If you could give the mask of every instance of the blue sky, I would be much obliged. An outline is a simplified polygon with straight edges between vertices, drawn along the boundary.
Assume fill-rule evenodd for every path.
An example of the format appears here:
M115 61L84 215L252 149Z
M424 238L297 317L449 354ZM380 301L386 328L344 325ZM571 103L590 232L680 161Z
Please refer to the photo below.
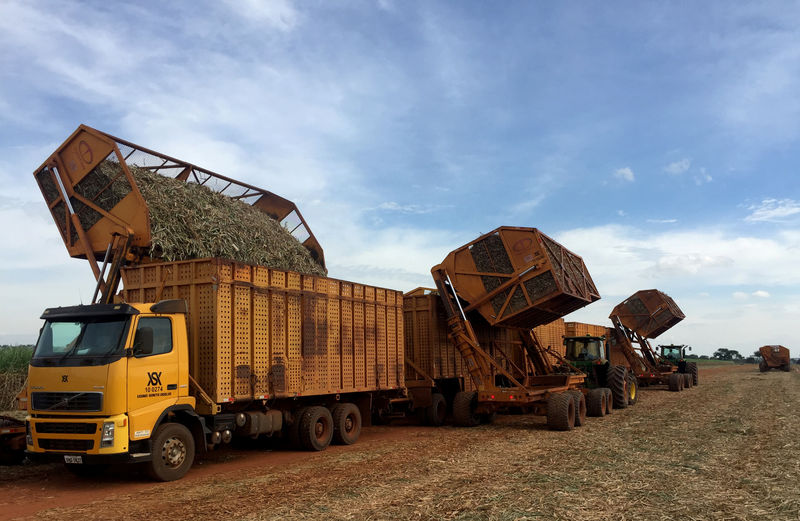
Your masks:
M800 181L797 170L800 156L800 9L796 3L568 2L265 2L232 0L225 2L119 2L0 2L0 241L7 246L0 253L0 343L35 339L42 308L88 300L94 285L86 263L69 258L30 174L81 122L277 193L296 201L324 248L331 276L406 290L430 283L429 269L454 248L500 225L535 226L583 256L603 298L567 319L603 323L615 304L638 289L657 287L673 296L688 317L657 341L687 343L703 354L725 346L749 353L765 343L780 343L800 351L800 333L795 326L800 307Z

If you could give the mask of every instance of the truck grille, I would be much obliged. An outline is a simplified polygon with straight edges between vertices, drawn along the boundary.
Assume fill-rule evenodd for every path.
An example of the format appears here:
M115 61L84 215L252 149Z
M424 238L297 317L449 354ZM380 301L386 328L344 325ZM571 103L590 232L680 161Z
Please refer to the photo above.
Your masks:
M93 423L53 422L43 422L39 423L35 423L35 429L37 433L71 434L95 434L97 430L97 424Z
M46 450L69 451L86 451L91 450L94 446L94 440L83 440L61 439L39 439L39 447Z
M102 404L103 392L34 392L32 395L32 408L35 410L67 411L82 412L98 412L102 410Z

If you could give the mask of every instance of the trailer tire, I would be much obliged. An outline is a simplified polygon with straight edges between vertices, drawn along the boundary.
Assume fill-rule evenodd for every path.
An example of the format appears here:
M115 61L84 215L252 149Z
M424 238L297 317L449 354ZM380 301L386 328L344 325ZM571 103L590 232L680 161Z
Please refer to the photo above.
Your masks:
M360 412L357 406L351 403L339 403L332 408L331 413L333 420L333 443L341 445L350 445L355 443L359 438L362 426L362 420Z
M783 366L782 365L782 370L786 372L789 372L791 369L791 365L792 364L788 363Z
M610 365L607 371L607 381L613 397L613 402L614 408L622 409L628 407L628 401L627 376L628 372L626 367L615 365Z
M475 411L477 404L477 392L462 392L456 394L453 401L453 417L456 424L465 427L473 427L481 424L480 417Z
M440 393L432 393L432 404L424 409L425 415L425 421L427 425L436 426L441 426L444 424L447 412L447 405L445 397Z
M564 392L551 395L548 399L547 406L547 425L552 430L567 431L573 429L576 415L573 397L568 393Z
M334 433L333 418L330 411L326 407L320 406L312 406L304 409L301 413L299 421L298 432L300 444L303 449L309 451L321 451L326 449L330 445Z
M698 368L697 363L693 362L689 362L687 365L687 371L691 374L692 378L692 382L693 386L697 386L699 383L699 372Z
M576 428L585 425L586 423L587 408L586 399L583 393L578 390L566 391L573 396L575 411L575 420L574 424Z
M634 375L629 373L628 376L628 391L627 395L628 399L628 405L631 406L635 405L638 401L639 393L638 379Z
M765 361L763 359L760 363L759 361L759 368L760 372L766 372L768 369L768 367Z
M691 374L687 373L682 373L683 379L683 386L685 389L689 389L693 387L692 382L692 378Z
M586 397L586 401L587 415L591 417L602 417L606 415L606 394L604 388L590 389Z
M152 459L147 465L147 471L151 478L158 481L172 481L182 478L192 466L195 455L195 443L192 435L188 428L179 423L162 423L156 430L152 444Z
M668 385L670 392L678 392L682 390L682 384L683 382L682 375L678 373L673 373L669 375Z
M601 388L604 390L606 397L606 414L612 414L614 407L614 403L613 394L609 388Z

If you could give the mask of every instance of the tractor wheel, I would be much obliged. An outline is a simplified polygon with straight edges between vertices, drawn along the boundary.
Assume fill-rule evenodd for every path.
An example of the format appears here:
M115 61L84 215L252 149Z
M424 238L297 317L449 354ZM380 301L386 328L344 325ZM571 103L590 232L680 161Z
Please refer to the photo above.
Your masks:
M688 372L692 375L692 382L693 386L697 386L699 383L699 373L697 364L694 362L687 363L687 368Z
M614 406L613 399L613 395L610 389L606 388L601 388L604 390L606 398L606 414L612 414Z
M341 445L350 445L356 442L360 435L362 424L362 420L360 411L356 405L351 403L341 403L334 405L331 411L334 429L333 436L333 443Z
M768 369L768 367L765 361L763 359L760 363L759 361L759 368L760 372L766 372Z
M607 405L606 398L606 393L604 388L596 388L590 390L586 397L587 415L593 417L602 417L606 415L606 409Z
M639 393L638 395L638 381L636 377L632 374L628 374L628 405L633 406L638 402Z
M682 373L683 379L683 385L685 389L689 389L692 388L692 378L691 374L687 373Z
M190 430L180 423L163 423L156 431L152 443L152 460L147 463L147 471L151 478L158 481L173 481L181 478L186 474L193 463L195 455L195 442Z
M627 376L628 372L626 367L620 366L610 365L607 371L607 381L613 397L613 404L615 408L622 409L627 407L628 403Z
M300 444L303 449L310 451L321 451L326 449L332 440L334 431L334 425L333 418L330 412L326 407L320 406L312 406L304 409L299 419L298 431Z
M481 418L475 411L477 404L477 392L462 392L456 394L453 401L453 418L455 423L460 426L467 427L473 427L481 424Z
M447 406L445 396L439 393L432 393L432 402L430 406L425 408L425 424L433 426L441 426L444 424L447 412Z
M783 366L782 365L782 370L786 372L789 372L791 369L791 365L792 364L788 363Z
M552 430L566 431L574 429L575 424L575 402L572 396L567 392L550 395L547 404L547 425Z
M575 427L583 426L586 423L587 407L585 395L580 390L572 390L566 392L572 395L574 401L575 411L575 421L574 423Z
M671 392L678 392L682 390L682 384L683 382L682 375L678 373L672 373L669 377L668 387Z

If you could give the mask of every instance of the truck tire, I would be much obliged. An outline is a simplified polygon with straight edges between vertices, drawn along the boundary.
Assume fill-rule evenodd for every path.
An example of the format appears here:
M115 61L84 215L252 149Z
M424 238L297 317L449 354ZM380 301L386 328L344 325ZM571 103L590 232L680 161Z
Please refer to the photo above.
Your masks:
M195 455L195 443L191 432L184 425L177 423L164 423L157 428L152 443L152 459L147 465L147 471L151 478L158 481L172 481L182 478L192 466Z
M628 388L628 395L627 393L628 401L628 405L631 406L635 405L638 401L639 394L638 391L638 380L634 375L629 373L627 378Z
M782 365L782 370L786 372L789 372L791 369L791 365L792 364L788 363L783 366Z
M573 396L575 411L575 419L574 426L579 427L585 425L586 421L587 408L586 399L583 393L578 390L566 391Z
M590 390L586 397L587 415L591 417L602 417L606 415L606 411L607 405L605 388L596 388Z
M759 361L759 368L760 372L766 372L768 369L768 367L765 361L763 359L760 363Z
M668 385L670 392L678 392L682 390L682 384L683 382L682 375L678 373L673 373L669 375Z
M699 383L699 372L697 364L694 362L687 363L687 368L688 372L692 375L692 382L693 386L697 386Z
M606 414L612 414L614 407L613 394L609 388L601 388L604 390L606 397Z
M358 439L360 435L362 424L361 414L357 406L351 403L339 403L333 407L331 413L333 420L333 443L341 445L350 445L355 443Z
M551 430L568 431L574 428L575 415L574 398L568 393L558 393L550 396L547 403L547 425Z
M615 365L610 365L607 371L607 381L613 397L613 402L614 408L621 409L626 408L628 404L627 375L628 372L626 367Z
M433 426L441 426L444 424L447 412L447 404L444 395L437 393L432 393L432 402L431 406L425 408L425 424Z
M453 419L457 425L465 427L473 427L480 424L480 417L475 411L477 404L477 392L462 392L456 394L453 401Z
M301 447L305 450L310 451L321 451L326 449L330 444L333 438L334 430L333 419L331 413L326 407L320 406L312 406L304 409L299 419L298 434Z
M692 388L692 378L691 374L687 373L683 373L682 375L683 379L683 388L688 389Z

